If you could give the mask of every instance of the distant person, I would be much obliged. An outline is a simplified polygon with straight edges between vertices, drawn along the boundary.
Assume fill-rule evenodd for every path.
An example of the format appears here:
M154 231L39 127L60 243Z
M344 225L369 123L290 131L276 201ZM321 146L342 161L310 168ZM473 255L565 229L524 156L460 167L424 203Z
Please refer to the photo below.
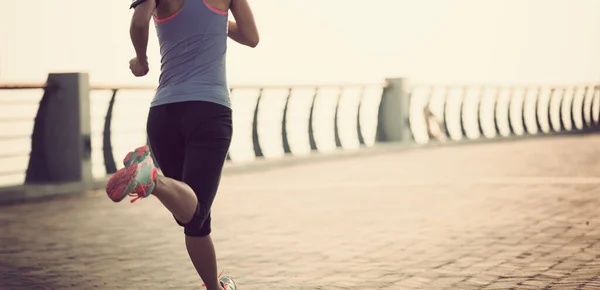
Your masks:
M136 55L129 63L131 72L138 77L145 76L149 70L147 48L150 20L154 18L161 54L161 70L158 89L150 105L147 127L149 143L156 161L164 175L158 174L148 146L143 146L127 154L123 161L125 166L111 177L106 187L107 195L115 202L119 202L129 195L135 197L131 202L154 194L172 214L179 225L183 227L186 247L197 272L208 290L236 290L236 283L229 277L219 277L215 251L211 237L211 207L219 186L222 169L228 152L232 136L232 111L226 75L226 61L227 37L246 46L255 47L259 41L259 35L248 0L135 0L131 6L134 10L130 26L130 34ZM232 12L235 22L228 20L228 11ZM144 109L133 106L131 110Z
M446 141L446 133L443 122L439 120L435 114L434 115L429 106L424 106L423 113L425 120L429 139L433 139L439 141Z

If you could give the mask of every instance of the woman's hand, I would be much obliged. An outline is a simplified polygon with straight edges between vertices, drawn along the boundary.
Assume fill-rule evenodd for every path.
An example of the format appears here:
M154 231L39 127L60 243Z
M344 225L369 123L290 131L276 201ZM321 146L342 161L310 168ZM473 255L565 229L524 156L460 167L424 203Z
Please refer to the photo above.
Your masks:
M137 57L135 57L130 60L129 65L130 69L134 76L139 77L145 76L149 71L149 65L147 61L148 60L141 60Z

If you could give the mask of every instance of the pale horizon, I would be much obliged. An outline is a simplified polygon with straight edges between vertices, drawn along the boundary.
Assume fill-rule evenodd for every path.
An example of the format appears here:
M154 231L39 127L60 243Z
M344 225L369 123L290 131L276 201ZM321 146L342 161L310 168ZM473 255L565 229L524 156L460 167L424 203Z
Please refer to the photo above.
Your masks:
M384 8L364 5L365 1L338 0L320 1L264 0L252 2L261 35L261 42L256 49L245 48L230 41L228 56L228 76L230 84L267 84L376 82L388 77L406 77L415 82L453 83L562 84L600 82L600 0L505 0L501 1L451 0L426 1L390 0L377 1ZM104 6L85 1L65 0L2 1L7 12L0 22L0 82L31 82L44 81L48 72L88 71L93 84L134 84L155 85L158 79L159 59L156 37L152 28L149 52L151 71L146 78L134 78L128 70L128 60L134 55L128 33L128 25L131 13L127 1L104 1Z

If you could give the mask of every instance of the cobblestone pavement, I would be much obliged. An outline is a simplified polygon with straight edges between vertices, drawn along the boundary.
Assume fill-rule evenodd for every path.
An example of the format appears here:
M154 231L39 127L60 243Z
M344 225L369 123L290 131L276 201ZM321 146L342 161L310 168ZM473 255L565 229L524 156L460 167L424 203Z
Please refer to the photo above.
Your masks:
M600 228L598 191L600 186L600 135L412 150L381 155L346 159L226 176L214 207L213 236L217 246L220 267L238 280L241 289L600 289ZM203 289L184 249L182 231L155 198L129 203L114 204L99 191L84 196L0 207L0 289Z

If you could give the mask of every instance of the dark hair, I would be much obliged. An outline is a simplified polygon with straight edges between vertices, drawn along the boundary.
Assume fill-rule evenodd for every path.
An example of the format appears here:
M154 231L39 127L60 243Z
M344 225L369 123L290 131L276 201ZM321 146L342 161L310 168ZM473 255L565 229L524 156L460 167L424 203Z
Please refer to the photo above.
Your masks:
M130 6L130 9L132 9L136 7L142 3L143 3L148 0L134 0ZM159 5L159 1L161 0L155 0L156 2L156 7L160 6Z

